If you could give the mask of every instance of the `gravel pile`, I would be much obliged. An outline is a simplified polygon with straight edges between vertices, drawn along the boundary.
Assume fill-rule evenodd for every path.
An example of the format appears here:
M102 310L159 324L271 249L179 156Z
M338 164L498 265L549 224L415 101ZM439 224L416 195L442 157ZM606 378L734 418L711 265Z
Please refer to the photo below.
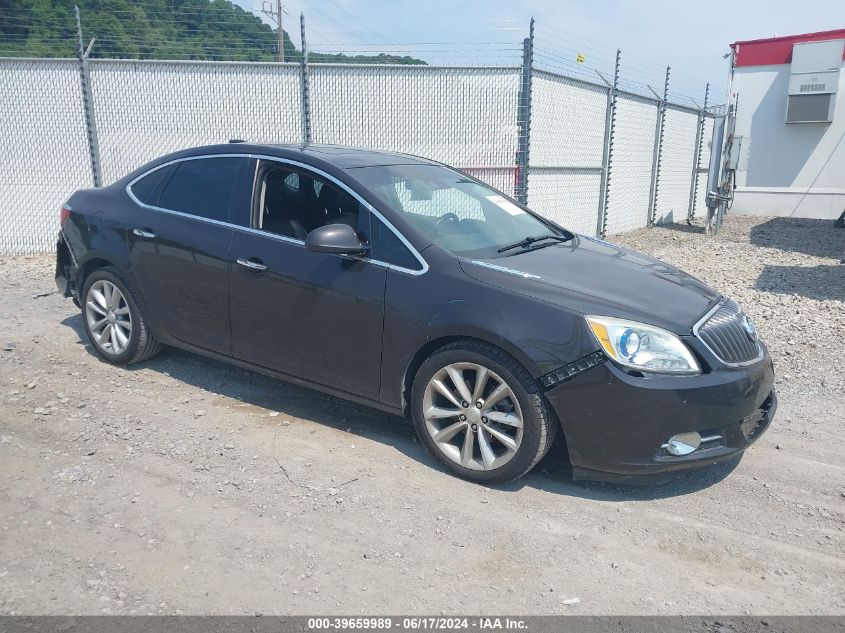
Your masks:
M736 301L755 322L774 359L779 390L787 392L800 391L808 395L821 395L834 391L842 392L845 381L842 355L845 326L845 230L834 228L832 221L801 219L729 216L723 229L716 237L706 237L702 226L668 225L610 237L610 241L644 252L685 270Z

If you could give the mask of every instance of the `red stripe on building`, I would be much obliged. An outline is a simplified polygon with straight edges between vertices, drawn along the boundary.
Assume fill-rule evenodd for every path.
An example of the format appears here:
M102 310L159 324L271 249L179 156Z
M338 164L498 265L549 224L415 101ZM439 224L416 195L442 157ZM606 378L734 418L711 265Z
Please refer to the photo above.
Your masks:
M754 66L780 64L791 64L793 45L797 43L841 39L845 39L845 29L837 29L828 31L780 37L735 42L730 46L736 52L735 63L736 67L747 66ZM842 58L845 59L845 51Z

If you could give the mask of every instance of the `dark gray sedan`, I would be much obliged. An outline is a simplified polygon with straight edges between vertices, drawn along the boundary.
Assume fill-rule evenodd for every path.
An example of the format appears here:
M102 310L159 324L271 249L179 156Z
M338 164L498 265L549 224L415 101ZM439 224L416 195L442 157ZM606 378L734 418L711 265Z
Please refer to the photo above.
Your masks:
M712 464L743 451L767 428L776 408L772 362L753 325L736 304L682 271L649 257L566 230L470 176L433 161L405 155L326 146L275 146L238 143L190 149L155 160L106 188L76 192L62 209L56 276L58 287L81 306L87 333L98 354L111 363L126 364L147 360L165 343L252 369L411 418L430 453L451 472L476 482L499 483L524 475L544 456L560 431L576 478L620 480Z

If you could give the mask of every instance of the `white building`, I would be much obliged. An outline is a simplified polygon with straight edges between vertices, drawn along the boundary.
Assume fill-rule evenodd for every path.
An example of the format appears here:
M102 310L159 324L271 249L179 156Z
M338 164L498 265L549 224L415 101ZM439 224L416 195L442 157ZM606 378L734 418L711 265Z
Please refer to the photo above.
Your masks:
M735 59L729 95L737 101L735 136L742 137L735 199L732 212L745 214L821 218L837 218L845 208L845 73L841 72L845 50L845 29L775 38L737 42L731 45Z

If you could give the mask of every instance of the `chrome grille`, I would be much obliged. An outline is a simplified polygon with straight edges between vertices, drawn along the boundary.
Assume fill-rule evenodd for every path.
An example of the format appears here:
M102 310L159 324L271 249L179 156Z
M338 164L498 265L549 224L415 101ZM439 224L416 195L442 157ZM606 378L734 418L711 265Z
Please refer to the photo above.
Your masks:
M727 364L739 364L755 360L760 356L760 347L755 336L751 337L747 331L744 322L745 318L738 305L727 298L715 310L710 312L693 330L697 337L723 362Z

